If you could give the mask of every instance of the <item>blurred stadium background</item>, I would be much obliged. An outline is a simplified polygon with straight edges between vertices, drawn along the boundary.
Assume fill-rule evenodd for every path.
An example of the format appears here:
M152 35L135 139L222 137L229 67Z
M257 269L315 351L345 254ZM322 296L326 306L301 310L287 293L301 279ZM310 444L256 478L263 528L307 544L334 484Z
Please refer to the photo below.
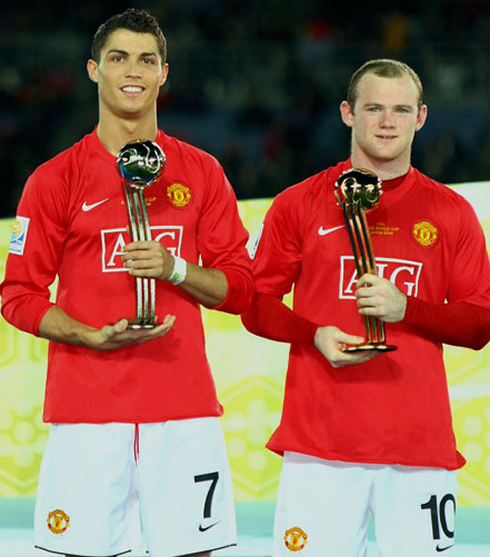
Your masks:
M87 79L85 68L92 36L102 20L129 7L146 7L159 19L169 44L170 77L160 96L160 127L209 151L220 159L240 199L267 197L347 156L349 133L340 120L338 109L352 72L368 58L384 56L399 58L414 66L424 81L429 109L429 122L416 138L413 161L436 179L450 183L488 179L490 172L489 107L490 87L490 2L486 0L408 0L365 3L274 0L165 0L140 2L29 0L3 3L0 12L0 160L3 196L0 216L13 216L24 181L35 166L66 148L92 130L97 120L97 87Z

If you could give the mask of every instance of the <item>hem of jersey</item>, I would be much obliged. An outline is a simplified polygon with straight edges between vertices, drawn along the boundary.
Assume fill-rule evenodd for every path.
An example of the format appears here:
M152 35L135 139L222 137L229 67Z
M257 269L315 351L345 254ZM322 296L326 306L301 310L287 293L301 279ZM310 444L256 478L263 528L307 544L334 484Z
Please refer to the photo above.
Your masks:
M57 555L68 555L75 557L91 557L85 554L69 553L65 551L57 551L45 548L38 545L34 545L35 548L44 551ZM132 549L128 549L121 552L115 553L108 556L107 557L115 557L126 554L131 553ZM105 556L100 555L102 556L100 557L105 557Z
M123 417L117 417L113 416L97 419L90 417L67 418L66 416L57 418L53 416L43 416L43 423L56 425L60 424L75 425L81 424L100 425L117 423L118 424L125 424L134 425L135 423L142 424L151 424L198 419L203 418L221 418L224 412L222 407L218 400L219 407L194 414L184 414L176 416L146 417L127 416Z
M237 542L233 542L219 547L215 547L208 549L201 550L191 553L186 553L177 555L174 557L183 557L193 555L197 555L202 553L206 553L216 551L227 548L237 546Z
M267 442L266 448L272 452L282 457L287 452L294 453L306 456L309 456L330 462L339 462L348 464L400 466L411 468L421 468L442 469L450 471L457 471L465 465L466 460L460 461L459 457L465 458L456 450L457 457L456 458L457 462L452 464L445 464L439 463L435 464L431 464L420 462L408 462L403 459L389 458L372 459L366 458L351 458L342 456L337 454L329 456L321 455L313 451L309 452L306 450L286 448L284 446L280 448L274 443Z

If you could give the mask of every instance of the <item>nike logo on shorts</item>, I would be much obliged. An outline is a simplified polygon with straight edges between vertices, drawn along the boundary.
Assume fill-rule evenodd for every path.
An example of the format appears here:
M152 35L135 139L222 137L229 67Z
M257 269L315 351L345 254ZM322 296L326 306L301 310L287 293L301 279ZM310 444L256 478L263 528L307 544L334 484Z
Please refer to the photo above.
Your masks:
M111 198L107 198L105 199L91 204L87 204L87 202L85 201L82 206L82 210L85 212L87 212L104 203L110 199Z
M444 547L440 547L438 544L436 547L436 551L438 552L442 552L447 550L455 546L454 545L454 544Z
M318 230L318 235L320 236L324 236L329 234L344 227L346 225L341 225L335 227L324 229L323 226L320 226Z
M212 528L218 524L219 524L220 521L218 521L216 522L211 524L207 526L203 526L201 523L199 526L199 530L200 532L204 532Z

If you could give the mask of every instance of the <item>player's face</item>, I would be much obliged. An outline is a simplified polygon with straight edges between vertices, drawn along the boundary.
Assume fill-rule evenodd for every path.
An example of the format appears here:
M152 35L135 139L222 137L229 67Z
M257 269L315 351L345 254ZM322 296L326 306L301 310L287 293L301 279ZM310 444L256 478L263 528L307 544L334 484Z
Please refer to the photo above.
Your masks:
M125 118L142 118L148 114L156 114L156 102L160 88L166 80L168 71L168 64L163 65L158 49L158 45L154 36L148 33L138 33L125 29L118 29L109 35L108 39L101 51L99 64L91 59L87 65L90 78L98 84L101 113L108 113Z
M356 164L367 164L371 162L396 164L408 168L414 135L425 123L427 112L427 106L418 107L418 88L409 75L395 78L380 77L371 73L366 73L360 80L357 91L358 95L353 109L345 101L341 106L342 117L345 124L352 128L352 157Z

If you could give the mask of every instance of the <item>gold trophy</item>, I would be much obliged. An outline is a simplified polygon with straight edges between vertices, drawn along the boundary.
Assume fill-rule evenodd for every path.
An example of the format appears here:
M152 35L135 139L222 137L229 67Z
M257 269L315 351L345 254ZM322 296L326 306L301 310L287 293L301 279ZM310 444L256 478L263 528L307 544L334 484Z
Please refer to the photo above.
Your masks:
M130 234L132 241L151 241L152 237L144 193L144 189L154 183L159 177L166 162L166 157L159 145L149 140L138 140L127 144L119 151L116 161L118 168L123 180L127 209L130 227ZM136 277L136 317L128 319L130 328L135 329L145 328L149 329L156 326L155 305L155 279L144 277Z
M338 203L342 208L345 221L352 248L358 276L359 278L366 273L377 275L377 272L366 215L367 211L376 206L382 194L382 187L381 182L375 174L368 170L355 168L343 172L336 181L334 192ZM354 352L368 350L390 351L396 350L396 346L387 345L384 324L379 318L372 316L364 316L366 335L366 342L360 345L349 346L343 351Z

